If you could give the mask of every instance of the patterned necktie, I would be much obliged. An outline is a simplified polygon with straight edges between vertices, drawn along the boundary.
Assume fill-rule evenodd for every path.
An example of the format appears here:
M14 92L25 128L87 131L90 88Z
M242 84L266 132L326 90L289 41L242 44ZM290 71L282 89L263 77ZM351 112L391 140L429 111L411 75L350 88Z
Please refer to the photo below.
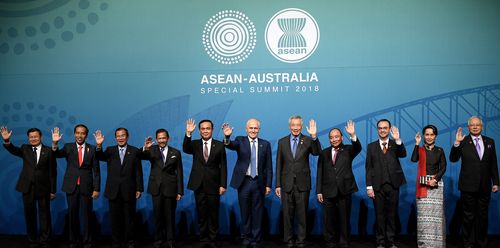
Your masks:
M125 150L124 148L120 148L120 152L119 153L121 164L123 165L124 158L125 154L124 150Z
M37 151L36 153L37 149L36 147L33 147L33 155L35 163L36 166L38 162L37 159L38 161L37 156Z
M388 149L387 148L387 142L383 142L382 144L383 146L383 153L386 154Z
M475 140L475 147L477 152L480 159L481 160L482 160L481 147L479 141L480 141L479 137L476 137Z
M332 164L335 165L337 156L339 149L340 148L334 148L333 151Z
M206 163L208 160L209 155L208 150L208 142L205 141L204 143L203 156Z
M257 174L256 161L257 160L255 140L252 140L251 155L251 164L250 175L253 179Z
M293 140L292 153L294 158L295 158L297 145L297 137L294 137Z
M160 148L160 151L163 163L165 163L166 159L164 152L165 148L163 147L164 148Z

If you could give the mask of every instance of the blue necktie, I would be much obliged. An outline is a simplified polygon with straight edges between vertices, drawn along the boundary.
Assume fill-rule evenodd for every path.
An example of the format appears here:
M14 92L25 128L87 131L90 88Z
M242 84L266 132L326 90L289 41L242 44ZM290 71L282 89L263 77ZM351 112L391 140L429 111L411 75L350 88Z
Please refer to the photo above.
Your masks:
M257 158L256 149L255 140L252 140L251 155L251 164L250 175L253 179L255 177L257 173L256 163Z
M125 149L124 148L120 148L120 152L119 153L121 164L123 164L124 156L125 155L124 151Z
M293 142L294 140L292 148L293 157L295 158L297 145L297 137L295 137L294 139L293 137Z

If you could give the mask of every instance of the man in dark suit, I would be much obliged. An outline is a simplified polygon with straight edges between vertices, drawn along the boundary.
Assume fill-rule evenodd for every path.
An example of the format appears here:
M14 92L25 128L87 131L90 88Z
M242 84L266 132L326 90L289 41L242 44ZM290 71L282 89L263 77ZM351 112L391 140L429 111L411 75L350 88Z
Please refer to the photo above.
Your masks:
M97 130L94 135L96 143L96 155L99 160L107 163L107 177L104 195L109 201L111 227L112 247L119 248L125 245L129 248L135 247L134 236L134 223L136 211L136 201L140 196L144 189L142 168L140 155L141 151L137 148L128 144L128 140L129 134L126 128L120 127L115 130L115 138L117 145L108 147L104 152L102 146L104 138L100 130Z
M310 120L309 127L306 128L311 137L307 137L301 133L303 124L302 116L293 116L289 118L289 126L291 134L279 139L276 163L276 195L281 198L283 206L284 232L284 241L290 247L304 247L306 235L306 218L311 187L311 180L309 160L309 155L318 156L321 152L321 146L319 140L316 135L316 121ZM297 237L295 242L293 235L294 220L297 215Z
M260 121L254 118L247 120L246 127L247 136L237 136L234 141L229 140L233 130L226 122L223 127L225 137L224 144L228 149L236 151L238 156L233 172L230 184L232 187L238 190L238 199L240 207L241 219L241 223L240 228L244 247L259 247L261 239L261 228L264 209L264 197L270 193L272 181L272 153L270 144L268 141L258 138L258 134L260 130Z
M68 208L69 230L69 247L79 247L80 229L80 208L83 213L83 239L81 240L84 248L90 247L94 247L92 234L90 228L90 222L93 209L92 199L97 199L100 191L100 171L99 162L95 153L95 146L85 142L88 134L88 129L84 124L79 124L74 127L74 133L75 143L66 143L60 150L57 143L62 139L62 135L57 127L52 130L52 139L53 141L52 148L57 158L65 158L67 165L63 181L62 190L66 192Z
M399 159L406 157L406 149L400 137L399 131L395 126L391 126L390 120L385 119L381 119L377 122L377 126L379 139L367 145L366 165L365 163L366 174L367 196L373 199L376 213L376 230L375 230L377 246L379 248L388 246L392 248L397 248L395 241L396 223L399 201L399 190L400 186L406 183L405 177ZM389 139L389 133L390 133L393 139Z
M318 201L324 204L324 226L323 233L327 248L342 247L349 247L350 243L350 225L351 207L352 203L351 198L352 193L357 192L358 189L352 169L352 162L362 149L361 143L357 138L355 131L354 123L350 119L345 128L351 139L352 145L343 145L343 136L341 130L337 128L333 128L329 133L329 138L331 146L323 150L318 161L316 190Z
M472 116L468 121L469 135L465 136L462 133L462 127L458 128L454 144L451 149L449 158L451 162L456 162L461 159L461 167L458 186L461 193L461 200L463 207L463 219L462 234L464 247L487 247L488 212L488 208L491 197L491 192L497 193L499 182L499 176L495 145L494 140L486 136L482 135L483 124L481 119L476 116Z
M152 195L154 219L155 219L155 231L153 247L158 248L162 247L175 248L175 216L177 203L182 197L184 193L183 172L182 158L179 150L167 145L169 138L169 132L165 129L158 129L156 132L156 139L157 145L153 145L152 137L148 137L145 142L144 149L143 158L150 161L151 169L147 191Z
M42 132L37 128L31 128L27 131L28 141L29 144L24 144L20 147L13 145L10 140L12 133L7 127L3 126L0 128L4 146L8 152L23 159L23 167L16 186L16 190L22 193L26 228L30 247L50 247L51 229L50 200L55 199L56 185L56 178L57 172L55 159L50 148L41 144ZM38 239L37 235L37 204L38 206L38 215L40 222L40 235Z
M216 242L219 226L219 214L220 196L225 193L227 186L227 162L225 149L223 143L212 138L213 128L213 123L209 120L201 120L198 125L201 139L192 141L192 134L196 126L193 119L188 119L186 126L186 135L183 142L183 152L193 155L192 166L187 188L194 191L194 194L198 213L200 233L200 240L203 246L217 247Z

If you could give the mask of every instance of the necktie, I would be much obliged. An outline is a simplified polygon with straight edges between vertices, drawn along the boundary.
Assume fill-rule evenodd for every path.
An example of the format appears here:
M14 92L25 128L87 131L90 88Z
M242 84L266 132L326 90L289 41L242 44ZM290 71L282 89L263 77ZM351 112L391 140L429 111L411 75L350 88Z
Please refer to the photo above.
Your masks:
M208 150L208 142L204 142L203 156L206 163L208 160L209 155Z
M33 155L35 163L36 166L38 161L37 156L37 151L36 153L37 149L36 147L33 147Z
M78 157L79 167L81 167L83 160L82 146L80 144L78 147ZM80 178L78 175L77 181L77 185L80 185Z
M293 138L293 143L292 150L293 156L295 159L297 144L297 137Z
M335 165L337 156L339 149L340 148L335 148L334 147L333 152L332 164Z
M125 150L124 148L120 148L120 152L119 153L121 164L123 165L124 158L125 154L124 150Z
M165 163L166 159L164 152L165 148L163 147L164 148L160 148L161 155L163 163Z
M387 142L384 142L382 143L383 147L383 153L386 154L387 152Z
M257 163L256 165L257 160L256 149L255 140L252 140L251 155L251 164L250 175L253 179L256 176L257 172L257 167L256 169Z
M81 167L83 160L82 146L80 145L79 144L78 151L78 157L79 167Z
M477 136L475 139L475 147L477 152L480 159L480 160L482 159L481 148L479 142L480 140Z

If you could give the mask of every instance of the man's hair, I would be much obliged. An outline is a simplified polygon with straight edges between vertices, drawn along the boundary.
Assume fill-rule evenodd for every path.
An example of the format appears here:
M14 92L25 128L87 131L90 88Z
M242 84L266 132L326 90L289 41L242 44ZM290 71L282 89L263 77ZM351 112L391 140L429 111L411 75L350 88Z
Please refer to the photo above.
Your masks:
M332 131L337 130L338 130L342 138L343 136L342 131L338 128L333 128L329 131L329 135Z
M115 135L116 137L116 133L119 131L123 131L121 130L125 131L126 135L126 137L129 137L129 134L127 129L123 127L118 127L120 128L115 129Z
M301 116L299 115L293 115L289 117L288 124L290 125L292 120L297 119L299 119L301 123L302 126L303 124L303 120Z
M79 127L81 127L85 128L85 133L86 137L88 135L88 131L89 131L87 126L83 124L77 124L74 128L74 133L76 133L76 129Z
M156 136L157 137L159 133L164 133L162 132L166 133L167 138L169 138L169 134L167 130L163 128L159 128L161 129L157 129L155 134Z
M210 123L212 130L213 128L213 122L212 121L207 119L205 119L201 120L198 124L198 128L200 129L201 128L201 124L205 122L206 122Z
M40 136L41 138L42 134L42 133L40 129L36 128L29 128L27 131L27 135L29 138L29 134L33 132L38 132L38 133Z
M468 119L467 124L470 125L471 120L474 119L478 119L480 122L482 126L483 124L482 119L480 117L476 116L472 116Z
M381 119L377 121L377 128L380 122L388 122L389 126L390 129L392 127L391 122L387 119L383 118L385 119Z

